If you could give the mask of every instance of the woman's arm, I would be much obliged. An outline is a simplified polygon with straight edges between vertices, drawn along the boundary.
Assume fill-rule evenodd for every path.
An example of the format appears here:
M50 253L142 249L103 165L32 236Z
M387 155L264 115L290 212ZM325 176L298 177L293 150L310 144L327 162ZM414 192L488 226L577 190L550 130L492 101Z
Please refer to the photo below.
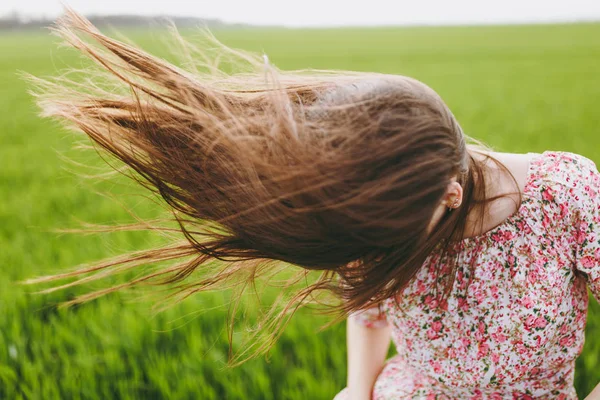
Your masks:
M600 400L600 384L594 388L594 390L584 399L587 400Z
M350 315L347 320L348 373L348 381L347 385L349 390L350 400L370 400L372 392L376 379L384 365L391 338L391 327L389 324L372 326L368 326L358 321L356 316Z

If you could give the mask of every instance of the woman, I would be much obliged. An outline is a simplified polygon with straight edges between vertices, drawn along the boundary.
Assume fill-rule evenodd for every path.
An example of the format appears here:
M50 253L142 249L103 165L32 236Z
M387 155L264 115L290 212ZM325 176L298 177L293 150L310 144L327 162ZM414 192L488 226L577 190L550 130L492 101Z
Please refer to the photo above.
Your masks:
M43 282L100 271L63 287L154 262L174 262L124 284L89 294L75 301L84 301L120 288L145 283L169 283L187 278L179 287L182 296L220 287L245 287L259 277L268 280L280 264L266 262L273 259L301 267L296 278L289 281L289 290L310 271L321 271L315 280L291 295L282 313L263 326L277 333L284 316L322 292L332 293L340 300L335 308L348 314L349 385L336 399L479 398L576 398L573 382L574 362L582 347L587 304L586 285L600 296L600 246L598 238L600 176L591 160L570 153L504 154L467 144L467 139L448 107L432 89L411 78L390 75L326 72L283 74L254 56L222 48L233 63L245 62L251 72L229 76L206 63L192 73L181 70L138 49L102 35L87 20L69 11L56 30L73 46L97 62L104 71L82 84L61 79L52 82L36 79L43 113L70 122L133 171L132 177L161 196L171 208L185 240L166 247L131 254L70 273L35 279L30 282ZM399 354L385 364L390 337L394 340ZM84 41L79 33L92 38L100 47ZM209 260L227 261L217 267Z

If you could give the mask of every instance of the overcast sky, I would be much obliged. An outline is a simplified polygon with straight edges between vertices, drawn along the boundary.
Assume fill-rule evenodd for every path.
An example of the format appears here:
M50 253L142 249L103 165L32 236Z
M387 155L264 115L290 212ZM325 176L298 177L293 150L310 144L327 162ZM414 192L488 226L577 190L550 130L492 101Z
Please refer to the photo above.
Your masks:
M193 16L208 18L216 18L229 22L242 22L254 24L269 24L293 26L346 25L448 24L543 22L587 20L600 20L600 0L361 0L211 0L65 0L64 2L83 14L128 14ZM0 0L0 16L14 11L30 15L57 16L63 9L58 0Z

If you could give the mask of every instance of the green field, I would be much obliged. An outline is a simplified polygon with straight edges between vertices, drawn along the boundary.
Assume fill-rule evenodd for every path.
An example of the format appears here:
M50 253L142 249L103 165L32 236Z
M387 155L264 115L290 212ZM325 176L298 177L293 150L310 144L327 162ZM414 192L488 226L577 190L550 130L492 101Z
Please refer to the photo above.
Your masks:
M65 67L82 65L72 52L56 48L56 38L38 33L0 34L0 399L331 399L345 384L345 343L343 323L320 332L318 328L327 319L306 310L296 315L268 357L260 357L234 369L227 369L227 312L224 294L210 293L198 296L155 316L148 301L133 301L132 295L113 295L73 309L58 309L52 305L100 284L42 296L16 284L19 280L159 243L158 237L145 233L128 233L83 235L53 233L53 229L78 227L80 221L107 224L132 221L122 205L145 217L155 216L161 210L123 179L95 182L80 176L90 168L77 167L65 157L90 166L102 165L97 154L72 149L82 138L38 117L25 83L17 75L18 70L44 76L53 74ZM578 152L600 163L600 24L488 27L343 29L331 30L236 30L214 32L228 45L265 52L279 68L333 68L405 74L423 80L439 92L452 109L467 133L503 151L528 152L559 150ZM590 309L586 347L577 362L577 391L582 399L600 379L600 309L594 300ZM134 40L150 50L168 56L161 32L148 33L134 32ZM120 203L98 193L111 193Z

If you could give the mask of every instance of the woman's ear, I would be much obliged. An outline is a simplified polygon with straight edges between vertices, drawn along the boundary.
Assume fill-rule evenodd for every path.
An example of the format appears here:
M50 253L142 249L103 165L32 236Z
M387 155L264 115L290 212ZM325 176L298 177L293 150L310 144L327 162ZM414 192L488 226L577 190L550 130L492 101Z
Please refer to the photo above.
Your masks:
M463 197L463 189L461 185L454 179L448 186L444 200L444 205L450 209L454 209L459 208L462 203Z

